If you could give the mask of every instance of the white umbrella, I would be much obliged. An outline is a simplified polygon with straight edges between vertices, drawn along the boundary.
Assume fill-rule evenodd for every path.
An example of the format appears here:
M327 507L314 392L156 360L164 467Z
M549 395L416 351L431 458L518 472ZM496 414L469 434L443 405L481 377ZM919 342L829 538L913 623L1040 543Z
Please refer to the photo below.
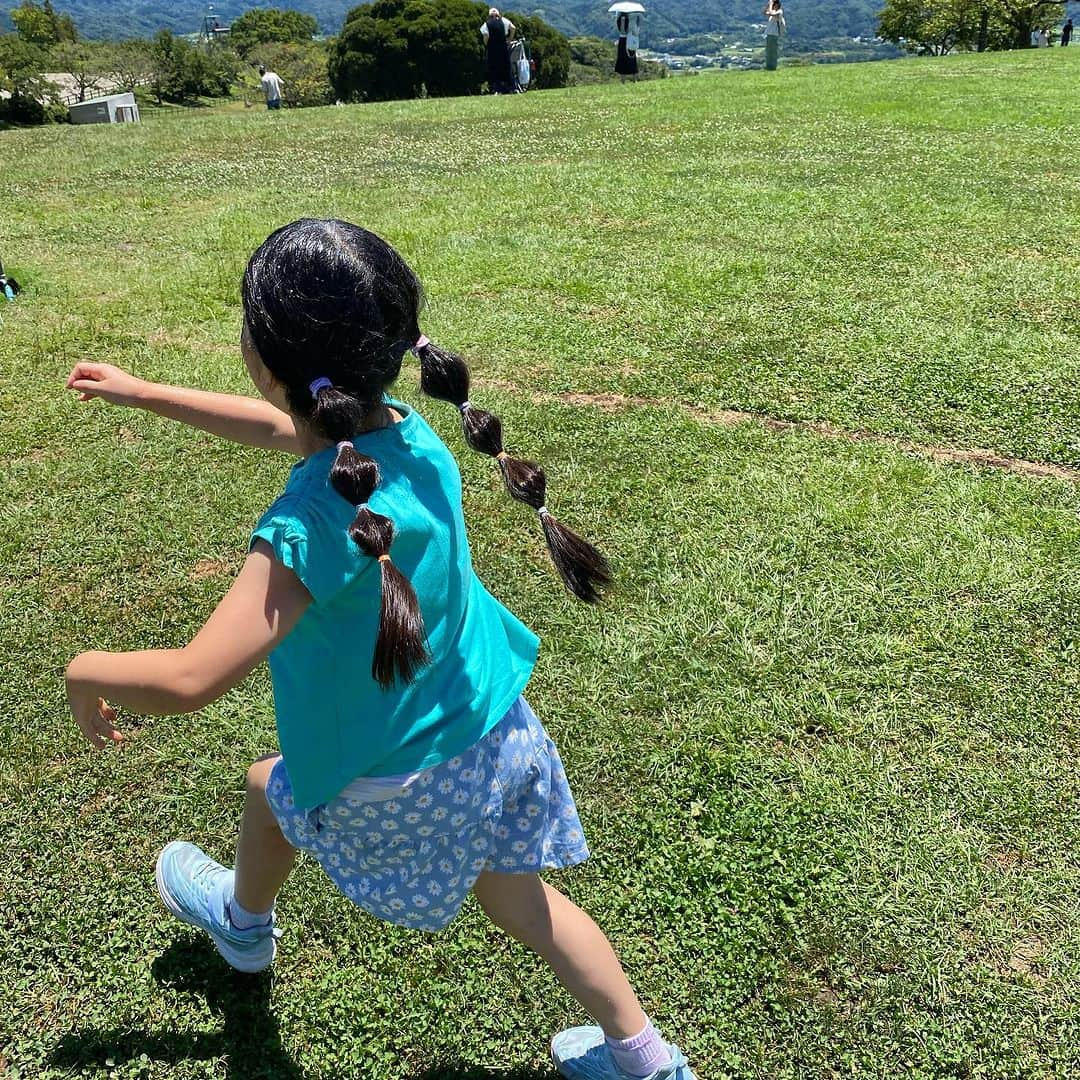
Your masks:
M632 0L618 0L618 2L612 4L608 9L609 13L645 13L645 9L643 5Z

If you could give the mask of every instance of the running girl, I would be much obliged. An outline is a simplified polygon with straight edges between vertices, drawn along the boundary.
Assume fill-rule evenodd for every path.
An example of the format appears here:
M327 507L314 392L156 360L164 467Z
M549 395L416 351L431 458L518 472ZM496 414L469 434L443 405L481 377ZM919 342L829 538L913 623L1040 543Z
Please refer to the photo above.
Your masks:
M604 558L547 511L543 469L505 452L498 417L471 404L466 363L420 333L421 287L414 273L387 243L356 225L303 219L276 231L253 255L244 274L242 356L262 400L149 384L108 365L78 364L67 383L82 396L148 409L241 443L299 456L283 492L258 522L239 578L193 640L183 649L77 655L67 670L68 697L75 719L94 747L121 740L114 705L149 714L190 713L217 699L269 656L281 753L251 765L233 869L218 864L190 842L170 842L159 855L155 875L162 899L173 915L207 932L233 968L253 973L271 965L276 947L274 901L301 849L311 853L348 898L375 916L406 927L437 932L454 918L470 890L494 923L539 954L598 1025L569 1029L552 1040L553 1058L564 1077L694 1080L683 1054L660 1037L643 1012L609 943L590 917L538 876L541 869L571 866L588 857L581 826L558 753L522 695L536 660L538 639L487 592L473 571L462 513L460 476L450 453L416 411L386 395L410 349L420 360L422 390L459 408L468 445L495 458L510 493L537 511L556 567L575 595L594 602L609 579Z

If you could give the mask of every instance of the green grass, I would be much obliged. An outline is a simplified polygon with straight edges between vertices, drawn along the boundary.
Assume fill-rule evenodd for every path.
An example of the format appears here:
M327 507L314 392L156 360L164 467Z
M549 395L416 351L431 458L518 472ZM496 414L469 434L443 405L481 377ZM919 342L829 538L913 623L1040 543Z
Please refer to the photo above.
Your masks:
M680 407L734 408L943 446L975 447L1072 466L1080 465L1080 275L1073 223L1079 190L1073 119L1080 54L1053 52L789 70L524 96L282 113L162 112L140 127L20 130L0 134L0 253L28 289L0 314L0 642L0 827L0 1075L15 1077L546 1078L544 1037L581 1015L544 969L488 928L473 904L443 936L415 937L359 914L304 862L282 896L283 943L273 981L229 975L210 949L161 910L149 875L156 850L178 835L229 858L247 763L275 742L268 681L261 673L195 718L147 720L124 752L90 755L65 712L60 674L75 650L179 644L201 624L237 566L250 526L282 485L288 464L133 413L78 405L59 388L76 359L112 360L148 377L246 391L238 350L238 279L247 254L275 226L302 214L347 216L389 237L419 270L431 294L425 332L472 357L481 401L502 413L511 441L549 468L552 506L612 554L620 589L600 612L571 604L547 568L533 519L505 500L489 462L461 453L476 562L487 582L545 641L529 696L563 750L595 855L557 881L609 930L650 1012L689 1052L700 1077L1064 1077L1078 1074L1080 752L1080 487L934 463L885 443L705 423ZM608 411L559 402L559 393L626 395L656 402ZM449 409L422 405L454 449L462 443Z

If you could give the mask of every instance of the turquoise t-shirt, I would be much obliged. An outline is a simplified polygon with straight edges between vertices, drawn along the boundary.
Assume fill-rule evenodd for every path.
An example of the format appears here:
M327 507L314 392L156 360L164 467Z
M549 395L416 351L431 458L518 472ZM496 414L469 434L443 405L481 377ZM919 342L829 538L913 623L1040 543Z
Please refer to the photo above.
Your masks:
M399 423L355 437L354 445L379 463L381 479L368 505L394 522L393 563L411 582L419 601L432 660L407 687L399 681L384 691L370 674L381 599L381 571L376 560L363 554L347 533L356 511L330 484L329 474L337 449L328 448L294 465L284 492L262 516L251 538L267 541L280 561L295 572L313 597L313 603L269 657L279 739L297 805L307 810L328 801L357 777L396 775L443 763L474 744L498 723L524 689L537 659L538 638L487 592L473 570L462 511L460 474L452 454L415 410L397 401L391 403L404 417Z

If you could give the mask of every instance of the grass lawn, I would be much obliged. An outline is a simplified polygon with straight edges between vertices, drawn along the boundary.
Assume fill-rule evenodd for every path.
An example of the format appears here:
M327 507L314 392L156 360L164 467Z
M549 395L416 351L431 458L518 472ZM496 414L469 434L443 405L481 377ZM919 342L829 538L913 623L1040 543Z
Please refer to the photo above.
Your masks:
M203 940L165 915L150 879L156 851L178 836L230 858L247 764L275 744L269 681L263 672L195 717L141 721L124 751L91 755L66 713L60 675L76 650L179 645L200 625L238 567L251 525L283 484L289 463L99 403L81 407L60 388L75 360L106 359L150 378L248 392L238 353L240 272L248 254L273 227L302 214L346 216L388 236L417 268L431 295L424 331L473 359L478 401L502 413L510 442L548 467L552 508L611 554L620 587L601 611L571 603L546 564L534 519L503 495L490 462L464 451L453 409L430 401L421 407L460 456L478 571L545 642L529 696L562 750L595 854L557 881L611 933L652 1016L683 1045L700 1077L1066 1077L1080 1075L1080 825L1080 481L1080 275L1075 107L1080 51L782 70L506 97L285 112L161 111L140 126L0 132L0 254L27 292L0 312L0 695L0 1077L464 1080L549 1078L545 1038L582 1016L545 970L487 926L473 903L445 934L429 939L378 924L352 907L305 861L281 897L282 946L273 979L232 975ZM1059 480L943 463L912 446L983 450L1063 466ZM807 423L782 428L721 410ZM412 369L400 393L418 401Z

